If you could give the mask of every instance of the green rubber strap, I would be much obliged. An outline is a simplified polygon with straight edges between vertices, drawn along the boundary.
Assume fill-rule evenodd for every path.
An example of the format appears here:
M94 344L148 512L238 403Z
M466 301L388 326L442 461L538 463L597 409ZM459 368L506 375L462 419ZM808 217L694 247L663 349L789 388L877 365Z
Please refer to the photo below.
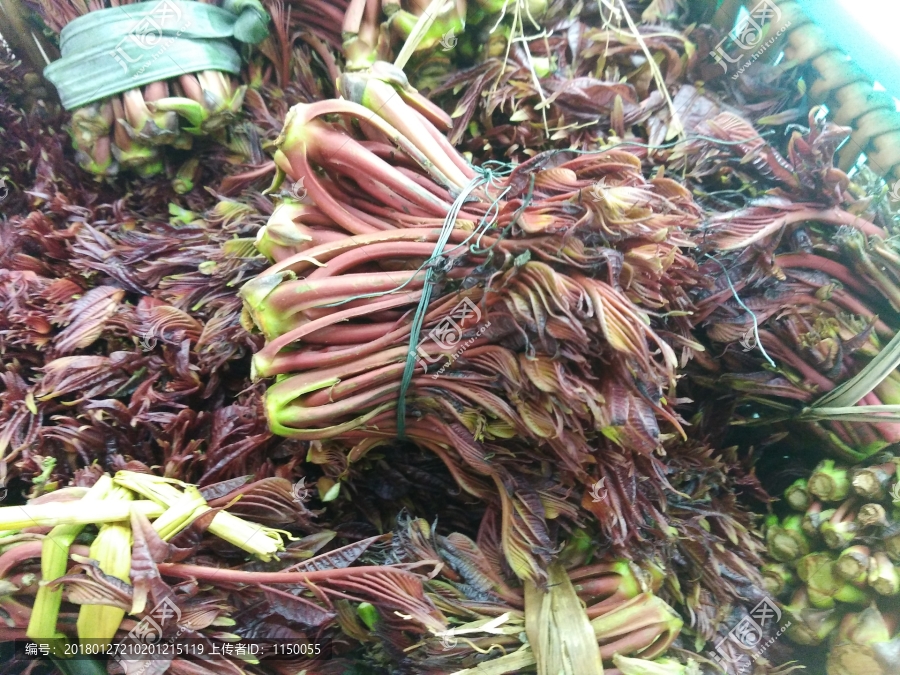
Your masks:
M64 108L71 109L150 83L204 70L216 70L235 74L240 72L241 59L231 40L252 44L262 41L268 34L268 16L259 0L225 0L222 7L191 0L155 0L90 12L70 22L62 31L60 37L61 58L46 67L43 74L57 87Z

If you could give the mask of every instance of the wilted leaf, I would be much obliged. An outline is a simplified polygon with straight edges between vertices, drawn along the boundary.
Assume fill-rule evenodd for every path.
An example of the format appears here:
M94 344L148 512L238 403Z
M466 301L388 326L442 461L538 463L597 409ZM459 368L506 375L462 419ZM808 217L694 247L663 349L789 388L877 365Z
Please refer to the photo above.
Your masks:
M268 608L291 622L296 622L304 625L316 627L322 626L336 616L336 612L322 607L312 601L286 591L277 589L271 586L261 585L268 603Z
M537 662L538 675L603 675L603 668L596 636L572 583L562 566L555 562L548 569L548 580L546 589L542 589L529 581L525 581L525 618L526 632Z

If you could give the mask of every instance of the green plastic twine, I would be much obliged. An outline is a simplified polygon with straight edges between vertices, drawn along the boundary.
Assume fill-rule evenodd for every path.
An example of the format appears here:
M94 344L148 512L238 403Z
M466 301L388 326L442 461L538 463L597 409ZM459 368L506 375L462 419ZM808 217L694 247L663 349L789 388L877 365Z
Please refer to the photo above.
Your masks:
M255 45L267 37L269 17L259 0L225 0L222 7L191 0L155 0L94 11L77 18L65 26L60 35L61 58L45 67L44 74L56 87L63 105L68 110L154 82L206 70L214 70L236 74L240 72L241 59L231 40Z
M418 340L433 288L436 264L443 256L435 254L418 269L428 266L422 295L412 322L409 349L400 387L397 415L397 432L399 438L405 439L406 397L415 367ZM434 251L442 251L448 241L459 212L470 194L480 186L494 182L497 176L508 174L514 169L514 165L493 161L473 169L480 174L466 185L453 204L443 224L441 233ZM659 145L648 144L632 141L622 141L596 151L585 151L572 149L548 151L548 156L563 153L582 155L602 154L618 147L633 146L651 149L666 149L698 140L702 140L728 146L741 144L751 140L764 139L767 134L734 141L728 141L709 136L697 135ZM719 260L708 256L722 267L727 281L737 301L752 317L758 348L771 365L776 366L759 340L758 319L741 300L733 286L726 270ZM495 199L479 227L466 241L477 234L478 238L475 246L480 248L481 237L485 234L488 215L499 209L499 201L508 189ZM410 280L393 290L380 293L355 296L342 302L392 293L403 288ZM533 178L521 209L520 214L531 201L533 188ZM497 170L491 169L488 165L498 166Z
M406 413L406 398L414 370L419 337L430 300L437 274L435 271L444 255L436 253L426 262L428 266L422 294L412 322L408 354L401 381L397 411L397 434L400 439L405 438ZM442 229L435 246L435 251L443 251L455 226L458 215L469 196L479 187L488 183L493 179L490 170L476 168L480 175L472 178L459 194L445 218Z
M777 364L773 360L766 351L762 343L759 332L759 323L756 314L743 302L731 280L728 271L721 261L708 254L705 254L707 258L718 264L722 270L729 288L740 307L744 309L750 316L752 320L755 345L768 362L773 368L777 368Z

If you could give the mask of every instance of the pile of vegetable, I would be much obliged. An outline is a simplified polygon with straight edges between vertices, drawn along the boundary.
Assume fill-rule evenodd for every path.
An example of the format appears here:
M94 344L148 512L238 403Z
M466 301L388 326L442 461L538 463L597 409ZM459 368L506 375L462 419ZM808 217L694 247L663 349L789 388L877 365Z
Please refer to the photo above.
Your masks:
M801 645L829 644L827 672L837 674L857 672L864 664L873 672L889 673L896 661L898 638L894 633L896 606L894 599L900 591L897 513L896 457L887 455L884 462L852 467L824 459L808 477L798 479L785 490L784 500L792 512L781 518L772 513L766 521L765 532L769 557L775 561L763 567L764 584L771 594L783 600L793 623L786 635Z
M224 2L221 8L209 3L186 4L161 2L137 3L87 3L64 0L36 0L37 11L47 28L57 33L61 55L44 73L57 88L64 106L72 111L70 129L77 163L84 169L99 176L115 175L121 168L147 178L165 171L164 149L191 151L195 137L208 138L239 153L243 149L236 122L248 85L238 85L230 75L239 71L240 60L236 49L222 38L235 38L235 42L256 44L266 36L269 18L260 2ZM188 175L195 171L196 158L189 158L180 171ZM123 90L122 81L135 86Z
M890 675L896 666L900 552L896 445L900 440L900 256L897 215L884 177L896 172L894 112L789 1L766 30L786 29L779 43L735 80L712 56L734 23L738 3L602 0L598 3L281 0L212 3L172 0L129 4L40 0L14 16L62 56L41 80L33 48L17 37L0 64L0 178L0 603L3 638L51 645L46 660L16 653L0 664L3 673L284 674L628 675L779 674L803 667L830 675ZM60 644L109 645L145 637L152 623L158 640L203 644L206 653L130 662L100 656L70 659ZM99 72L93 98L75 76L107 46L85 43L82 27L105 24L127 41L122 81ZM212 57L194 70L128 83L129 63L152 64L153 35L186 55L205 39ZM319 645L322 650L256 658L242 648L251 641ZM856 163L863 149L884 161Z

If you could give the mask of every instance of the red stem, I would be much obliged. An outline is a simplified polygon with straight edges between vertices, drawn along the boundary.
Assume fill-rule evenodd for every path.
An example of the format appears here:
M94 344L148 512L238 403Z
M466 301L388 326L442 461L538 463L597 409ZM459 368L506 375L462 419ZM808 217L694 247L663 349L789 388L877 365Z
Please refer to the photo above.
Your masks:
M345 237L338 241L326 243L306 250L280 262L265 270L262 274L273 274L286 270L291 270L301 277L307 269L316 269L315 264L306 260L311 257L321 263L326 263L336 257L354 249L372 244L388 242L436 242L440 235L440 228L410 228L401 230L382 232L376 232L360 235ZM449 243L460 243L471 233L455 228L450 234ZM495 240L488 240L488 245Z
M321 115L335 114L348 115L373 126L390 140L394 142L418 164L438 181L452 185L447 177L425 153L410 139L379 114L374 114L366 107L348 100L329 99L306 105L298 105L292 108L292 114L297 116L296 120L286 119L286 127L299 123L300 126ZM391 97L398 98L391 87L382 82L381 84L391 89ZM467 181L463 181L459 186L460 187ZM431 141L430 136L426 140Z
M870 294L872 288L867 286L851 273L849 269L839 263L823 257L808 253L798 253L794 254L780 255L775 258L775 262L782 268L800 268L817 270L825 273L861 294L866 295Z
M394 166L397 170L406 169L411 169L415 170L419 168L417 164L407 155L401 152L394 146L388 143L378 140L359 140L360 144L378 157Z
M305 145L292 150L290 155L284 154L291 169L291 177L297 180L304 178L304 185L320 209L330 217L339 225L352 234L366 234L378 232L378 229L344 209L329 193L321 183L309 164L306 155Z
M400 97L392 86L383 81L372 78L366 83L364 96L368 103L377 113L376 118L381 117L408 139L413 140L419 149L430 161L422 166L448 187L461 188L470 180L437 141L429 130L433 125L420 115L415 115L415 110Z
M617 592L609 597L597 603L587 607L586 612L589 619L597 618L616 610L623 605L634 598L635 596L619 592Z
M374 573L383 572L386 566L361 566L302 572L255 572L223 568L216 568L198 565L177 563L159 563L158 568L161 575L178 578L251 585L260 584L298 584L305 585L357 577L369 572ZM419 576L400 568L387 566L395 574L407 575L417 582L421 580Z
M359 33L362 20L367 3L366 0L350 0L342 22L342 33L346 34L355 35Z
M328 346L351 346L376 340L388 333L398 325L396 321L383 322L348 326L341 325L325 327L303 337L305 344Z
M283 282L270 293L261 304L260 310L274 313L284 317L289 317L305 309L331 303L351 296L393 291L403 286L399 293L414 291L424 284L425 271L409 270L344 275L340 277L311 280L304 279ZM342 311L337 306L334 311Z
M0 599L0 608L17 626L25 628L29 625L31 614L31 608L19 602L12 597L8 596Z
M361 344L349 349L329 351L298 351L279 354L272 359L273 367L280 372L298 372L321 368L335 368L371 355L389 347L409 334L410 326L408 322L396 330L368 344Z
M584 580L578 583L574 584L576 592L585 602L592 602L596 601L600 598L605 598L614 593L619 587L622 581L621 577L617 574L602 576Z
M788 217L788 222L792 223L816 220L835 225L846 225L859 230L869 236L875 236L881 238L885 238L885 233L883 229L860 217L852 214L837 207L820 211L802 211L797 214Z
M631 632L626 636L612 642L600 646L600 655L603 660L610 660L614 654L643 656L642 651L650 647L657 639L663 631L659 625L652 625Z
M453 145L447 140L446 136L437 129L436 124L445 122L443 118L436 120L430 117L426 117L422 112L413 108L413 113L419 117L423 125L432 137L446 154L460 170L467 179L475 178L477 174L473 169L465 160ZM435 111L435 117L444 116L449 122L449 117L446 117L446 113L426 98L420 97L416 100L421 100ZM449 129L453 122L446 124L446 128Z
M854 448L857 446L857 442L855 438L852 438L848 432L848 427L846 427L842 424L837 422L826 422L826 424L831 431L842 441L849 447ZM813 428L820 428L813 422Z
M396 403L396 393L400 387L398 372L403 372L402 364L398 364L378 374L384 379L391 379L391 382L335 402L316 406L290 403L277 409L276 422L299 432L307 432L308 438L329 438L334 436L333 427L339 424L343 425L354 422L359 418L361 425L363 416L385 403L392 402L392 408ZM343 416L358 413L357 417L342 423ZM330 425L323 428L315 428L311 426L322 421Z
M381 217L393 227L397 226L388 218L384 218L385 214L406 213L410 217L420 219L424 221L438 221L442 223L446 214L450 209L449 205L440 213L436 213L437 209L426 209L419 204L405 198L401 193L366 175L355 174L351 177L366 195L358 197L353 196L345 190L346 198L354 209ZM353 171L356 167L351 166L349 171Z
M254 358L259 376L265 377L298 370L303 368L290 368L290 361L283 360L279 361L279 352L288 345L316 331L356 316L363 316L373 311L415 303L421 298L422 290L399 294L372 305L336 312L329 316L317 319L285 333L268 343ZM291 369L285 371L285 366Z
M307 129L312 135L308 143L308 148L313 160L326 168L336 169L341 173L355 179L368 178L367 184L371 187L375 181L383 182L384 187L406 198L411 203L436 216L443 217L452 205L440 201L436 196L416 183L411 182L398 170L372 153L356 140L347 134L334 131L323 124L312 121ZM379 195L374 188L370 194L377 199Z
M336 89L338 80L340 73L333 54L325 43L325 40L310 32L303 32L302 39L309 44L320 58L324 64L332 87Z
M872 423L884 440L890 443L896 443L900 442L900 422L880 422ZM870 392L858 403L862 405L884 405L875 392Z
M568 573L570 578L573 582L601 575L605 575L613 573L618 575L618 571L622 564L618 562L610 562L608 563L601 563L583 567L573 570Z
M307 280L336 276L360 264L377 260L403 258L420 258L425 259L439 254L432 242L400 242L383 242L357 248L337 256L327 263L326 267L317 268L306 277ZM454 248L454 244L447 244L440 254L446 254Z
M894 333L882 320L876 318L876 315L870 310L863 303L853 296L840 289L834 289L831 294L831 299L838 305L842 307L846 310L863 317L870 321L876 319L875 324L875 330L878 335L889 338L893 337Z
M28 559L41 557L42 545L42 541L34 541L32 542L25 542L17 545L0 555L0 579L5 579L14 567Z
M377 231L389 231L397 228L394 224L378 215L370 206L372 202L371 198L360 200L354 200L353 196L360 193L358 185L351 184L342 176L326 176L321 177L319 181L322 188L326 190L329 196L337 203L351 216L358 219ZM359 208L359 204L363 204L363 208ZM348 234L355 234L348 230Z
M300 10L312 10L304 12L315 16L324 15L328 20L325 26L332 29L336 26L342 23L346 13L350 11L351 2L347 4L347 8L343 12L336 6L329 2L324 2L320 0L304 0L304 4L300 5ZM297 10L296 6L291 10Z
M26 560L34 558L40 558L42 551L42 541L31 541L15 545L0 556L0 579L4 579L8 577L12 569ZM69 552L84 556L89 556L89 547L80 545L72 545Z
M775 335L769 331L759 330L759 336L765 348L777 352L777 356L794 368L799 371L804 378L809 382L818 386L823 393L834 389L835 385L832 381L821 374L810 366L798 356Z

